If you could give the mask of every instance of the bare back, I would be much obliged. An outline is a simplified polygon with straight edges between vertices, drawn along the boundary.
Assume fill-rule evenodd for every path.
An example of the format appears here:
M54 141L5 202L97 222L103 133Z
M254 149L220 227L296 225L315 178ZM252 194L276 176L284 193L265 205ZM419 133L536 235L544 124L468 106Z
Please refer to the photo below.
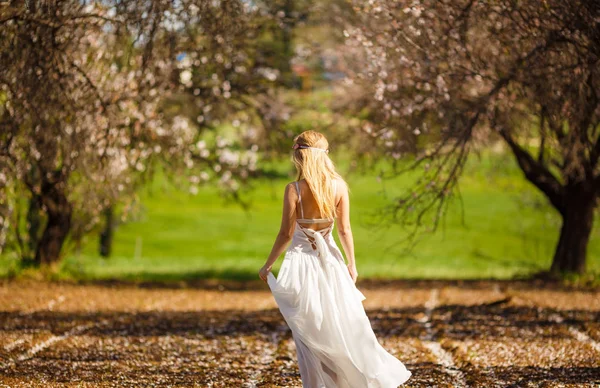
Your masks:
M316 230L324 228L329 226L333 223L334 219L325 219L321 213L320 213L318 205L306 181L303 179L297 182L297 187L299 191L299 200L296 209L296 217L300 225L306 228ZM338 180L334 180L334 194L335 204L338 215L339 215L339 207L343 196L343 189L339 188L342 186Z

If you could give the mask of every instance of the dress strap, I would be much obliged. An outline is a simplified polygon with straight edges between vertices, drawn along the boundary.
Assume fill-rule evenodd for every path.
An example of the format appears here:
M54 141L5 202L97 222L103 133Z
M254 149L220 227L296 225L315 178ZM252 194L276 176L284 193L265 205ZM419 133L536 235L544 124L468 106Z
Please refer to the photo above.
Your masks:
M299 202L301 213L302 220L304 217L303 208L302 206L301 193L299 188L298 181L295 181L295 184L299 199Z

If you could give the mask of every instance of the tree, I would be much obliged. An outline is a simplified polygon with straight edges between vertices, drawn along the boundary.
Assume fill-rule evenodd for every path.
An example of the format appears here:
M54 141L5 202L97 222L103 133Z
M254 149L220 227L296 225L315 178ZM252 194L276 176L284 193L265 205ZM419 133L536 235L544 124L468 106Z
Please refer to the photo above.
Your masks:
M159 160L173 170L195 168L195 160L206 162L195 171L213 168L213 156L199 140L197 130L185 116L167 114L162 103L174 88L174 80L178 33L190 9L169 1L141 1L113 1L88 3L77 1L51 2L15 2L0 9L0 174L3 189L0 195L0 241L3 247L10 245L24 257L29 256L22 232L21 196L24 192L43 213L44 223L32 257L35 264L49 264L58 260L64 244L69 236L79 239L100 223L100 217L117 202L133 198L139 183ZM216 176L230 176L253 166L252 155L245 155L245 166L232 156L213 169ZM226 7L232 2L198 1L194 5L197 11ZM220 141L214 147L215 152L225 153L230 144ZM222 19L214 22L225 27L229 24ZM12 231L13 239L7 238L7 230Z
M151 28L141 17L142 12L149 12L147 19L151 21L160 16L160 5L143 2L113 5L107 3L87 5L81 2L29 2L3 7L1 16L0 83L3 99L1 114L3 132L0 141L3 173L15 187L23 183L31 195L31 209L41 208L46 221L39 238L30 227L34 262L38 264L55 262L71 229L76 202L85 204L85 212L95 213L113 189L119 189L115 177L121 177L133 160L142 150L137 140L141 120L134 119L152 111L154 100L145 98L147 92L160 88L159 77L154 76L159 69L151 59L150 43L125 52L119 43L124 35L147 34L149 43L154 39ZM19 216L13 219L13 230L19 235ZM78 191L84 198L72 195Z
M354 76L355 84L370 88L374 97L369 103L370 108L378 112L372 136L382 142L386 155L400 155L405 152L406 138L411 134L417 137L417 156L407 169L424 168L425 172L412 191L392 205L392 217L419 226L433 213L435 229L460 176L465 162L474 143L498 135L514 156L526 179L542 192L563 221L551 268L552 272L585 272L586 252L600 191L600 37L600 2L589 0L580 1L570 0L523 1L505 0L486 2L473 0L451 1L422 0L404 4L384 0L355 5L362 27L349 26L346 31L349 47L361 54L366 67Z

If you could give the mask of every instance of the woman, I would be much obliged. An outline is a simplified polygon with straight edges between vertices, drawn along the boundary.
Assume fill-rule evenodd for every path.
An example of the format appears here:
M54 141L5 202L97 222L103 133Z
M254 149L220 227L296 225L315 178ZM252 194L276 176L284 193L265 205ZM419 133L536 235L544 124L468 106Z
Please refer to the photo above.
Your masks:
M281 227L269 257L259 273L260 278L268 283L281 312L290 328L295 341L302 383L305 388L338 387L365 388L369 387L394 388L408 380L411 374L399 360L390 354L378 343L362 304L365 297L355 286L357 276L352 235L349 218L349 199L347 186L336 170L328 155L328 142L322 134L314 131L306 131L295 138L293 161L298 172L297 181L286 185ZM346 268L343 257L332 236L335 217L339 220L338 234L348 261ZM273 265L291 240L277 278L270 272Z

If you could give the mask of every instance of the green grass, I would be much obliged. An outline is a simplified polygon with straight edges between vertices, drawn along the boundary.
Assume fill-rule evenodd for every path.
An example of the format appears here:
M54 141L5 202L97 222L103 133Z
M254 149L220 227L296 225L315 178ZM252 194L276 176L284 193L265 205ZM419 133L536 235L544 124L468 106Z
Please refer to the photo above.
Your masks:
M404 177L385 182L385 190L374 174L361 175L350 174L346 176L351 188L351 214L359 276L389 278L509 278L528 274L549 268L560 224L558 215L546 205L543 196L525 182L510 156L472 158L461 183L464 217L463 224L460 205L456 200L451 207L445 222L436 233L421 236L417 245L409 252L404 251L406 232L396 225L380 230L370 226L376 211L410 185L410 177ZM253 205L247 213L241 207L220 198L215 188L204 188L195 196L169 187L159 178L143 194L143 212L137 221L119 225L116 231L112 258L105 260L97 255L97 238L90 235L79 254L69 254L62 262L58 276L81 279L112 279L162 281L189 280L202 278L255 279L270 250L279 227L283 186L292 179L258 180L253 191L247 195ZM588 268L593 273L600 273L600 247L597 227L590 242ZM289 166L283 163L277 169L288 172ZM274 265L277 272L281 259ZM8 266L5 258L3 268Z

